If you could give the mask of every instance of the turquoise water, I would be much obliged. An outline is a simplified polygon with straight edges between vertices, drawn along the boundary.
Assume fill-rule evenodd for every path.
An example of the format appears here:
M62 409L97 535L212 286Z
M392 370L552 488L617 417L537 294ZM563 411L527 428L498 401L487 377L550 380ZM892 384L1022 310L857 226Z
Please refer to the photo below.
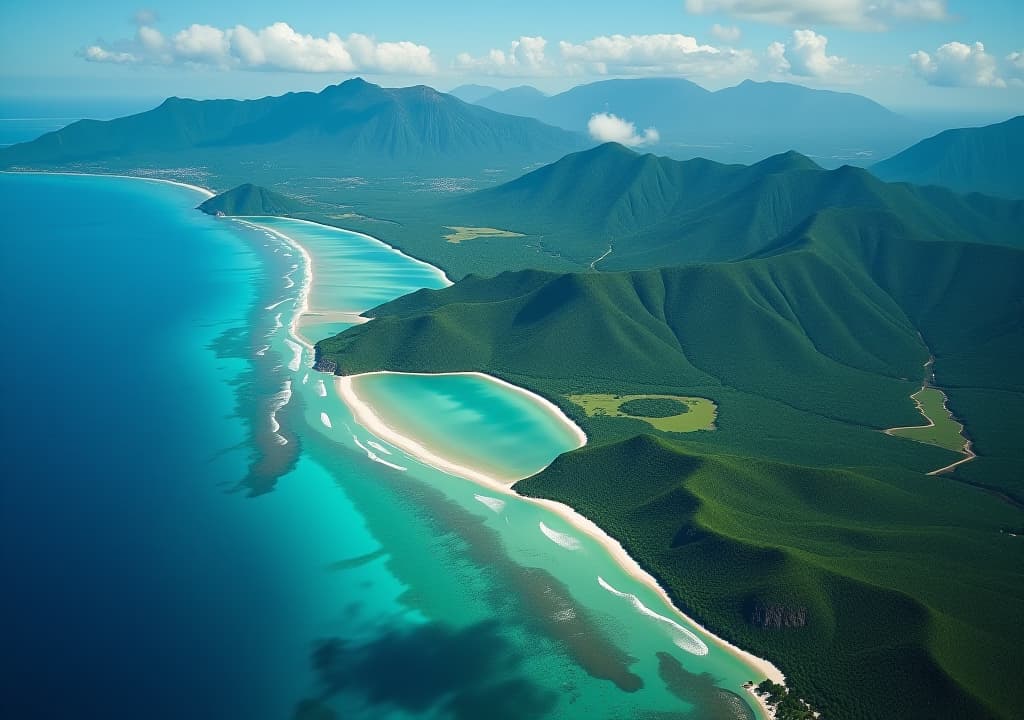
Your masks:
M302 295L302 256L276 233L191 211L202 197L182 188L133 180L0 175L4 237L4 305L15 319L3 363L16 423L8 440L8 472L0 483L0 557L13 624L4 648L17 660L0 697L0 717L487 718L745 718L751 715L739 686L752 672L688 627L654 593L622 571L599 545L544 508L427 467L360 428L288 328ZM355 313L415 287L442 285L439 274L360 236L283 219L265 225L303 245L315 260L310 312L302 331L307 337L353 321L330 313ZM407 421L415 427L421 407L448 397L449 412L435 412L434 443L449 448L469 417L500 405L498 429L474 439L475 455L512 476L575 444L570 438L537 432L540 410L486 382L419 378ZM395 395L384 378L378 391ZM398 400L385 414L402 414Z
M430 375L390 374L363 375L353 380L356 395L404 436L414 438L443 457L482 471L498 479L512 481L533 475L548 465L555 456L582 445L576 435L549 409L530 398L497 383L482 381L480 377L471 375Z

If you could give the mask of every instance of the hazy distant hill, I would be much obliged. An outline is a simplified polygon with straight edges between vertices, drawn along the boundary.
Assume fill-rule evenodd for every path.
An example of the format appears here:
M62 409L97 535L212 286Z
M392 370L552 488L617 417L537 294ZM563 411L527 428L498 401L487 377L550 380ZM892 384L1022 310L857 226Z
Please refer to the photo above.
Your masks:
M872 167L874 173L886 180L940 185L962 192L977 192L1014 197L1024 197L1024 114L1001 123L978 128L968 128L948 130L925 140Z
M476 101L476 104L504 113L529 117L539 117L547 111L549 96L541 91L531 86L523 85L490 94ZM575 130L586 130L586 125L584 121L583 125L576 124ZM560 122L548 122L551 124L562 127L568 127Z
M582 136L529 119L502 115L423 86L389 89L356 78L315 93L295 93L249 101L222 100L202 101L171 98L151 111L106 122L84 120L30 142L0 150L0 166L51 166L77 162L142 163L178 167L185 163L231 169L270 161L283 172L298 173L319 170L343 171L359 175L379 175L402 171L443 175L481 171L486 168L518 168L533 163L551 160L587 144Z
M473 84L465 84L452 89L447 93L468 103L475 103L484 98L499 92L498 88L483 85Z
M523 87L484 97L478 104L501 112L532 117L569 130L584 131L593 113L610 112L635 123L638 128L656 127L662 138L657 150L679 157L703 157L730 162L750 162L791 149L814 156L830 167L845 161L864 164L891 153L923 136L913 123L865 97L783 83L745 81L739 85L712 92L683 78L645 78L603 81L576 87L549 98L533 88Z
M529 260L536 267L564 267L565 262L607 270L653 268L690 262L738 259L762 251L818 212L831 208L885 209L899 216L909 232L919 239L968 241L1001 244L1024 244L1019 228L1024 221L1024 203L980 196L965 197L943 189L884 183L864 170L848 166L826 171L798 153L785 153L749 166L725 165L701 159L682 161L634 152L612 142L562 159L505 184L451 200L438 211L446 224L505 228L526 235L523 239L477 240L459 246L449 254L470 262L475 251L496 258L496 267L478 267L478 271L492 274L504 267L520 267L516 254L519 247L539 245L544 255L557 258L562 265L549 265L540 257Z
M257 216L262 215L283 216L308 210L301 202L253 184L244 184L210 198L199 205L197 208L210 215L220 214L231 216Z

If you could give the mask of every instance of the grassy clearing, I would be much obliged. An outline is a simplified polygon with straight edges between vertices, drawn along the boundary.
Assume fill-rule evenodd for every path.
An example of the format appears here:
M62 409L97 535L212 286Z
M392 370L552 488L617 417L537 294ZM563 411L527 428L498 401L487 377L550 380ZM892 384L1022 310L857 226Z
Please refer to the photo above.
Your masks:
M485 227L449 226L444 226L448 229L454 232L443 237L450 243L457 244L464 241L482 238L494 238L498 237L502 238L523 237L521 233L514 232L500 229Z
M593 417L621 417L641 420L664 432L682 433L714 429L714 423L717 413L717 405L711 400L704 398L667 395L639 395L579 394L567 396L569 400L583 408L587 415ZM623 404L639 400L643 401L662 400L676 401L687 405L687 410L681 413L664 417L649 417L629 414L621 410Z
M955 420L945 406L946 398L945 394L937 388L925 387L912 396L924 416L932 424L923 426L894 428L888 431L890 434L941 447L962 453L965 441L962 435L963 426Z

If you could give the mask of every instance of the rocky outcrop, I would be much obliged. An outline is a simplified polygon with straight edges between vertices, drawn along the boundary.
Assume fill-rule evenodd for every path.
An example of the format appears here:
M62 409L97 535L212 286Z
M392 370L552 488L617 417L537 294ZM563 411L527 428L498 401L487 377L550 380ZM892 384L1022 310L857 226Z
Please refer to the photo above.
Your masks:
M806 607L790 607L785 605L759 602L748 603L746 617L748 624L767 629L800 628L806 626L808 622L808 613Z
M315 362L314 366L314 370L326 373L335 374L338 369L338 364L334 360L322 357L318 357Z

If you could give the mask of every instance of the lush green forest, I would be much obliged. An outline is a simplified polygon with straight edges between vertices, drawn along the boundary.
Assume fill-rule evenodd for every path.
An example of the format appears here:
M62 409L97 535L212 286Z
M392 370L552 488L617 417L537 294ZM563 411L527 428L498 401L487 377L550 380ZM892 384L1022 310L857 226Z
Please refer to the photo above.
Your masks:
M197 207L208 214L220 214L230 216L258 216L262 215L283 216L300 214L308 210L303 203L262 187L247 183L210 198Z
M930 192L900 186L902 205L819 209L742 259L628 272L507 272L492 278L471 276L442 291L420 291L372 310L375 320L318 344L318 354L336 360L342 373L381 369L426 371L481 370L514 381L555 401L587 431L590 443L516 486L523 493L566 501L607 529L666 584L679 604L727 638L779 664L797 693L831 718L918 717L1013 717L1023 701L1014 661L1024 636L1008 619L1024 611L1023 546L1008 530L1019 527L1024 493L1024 387L1013 369L1024 353L1024 251L1003 245L949 240L951 234L1013 243L1017 205L977 197L944 205L927 225L916 215ZM719 406L714 430L682 434L659 432L638 417L587 414L567 396L582 393L706 396ZM920 388L929 355L934 355L935 384L945 389L980 456L947 476L925 475L960 458L956 452L884 434L885 428L922 422L910 395ZM997 207L971 232L938 226L974 217L971 201Z
M1024 246L1024 201L960 194L940 188L884 183L865 170L846 166L829 172L799 153L785 153L749 166L720 164L705 160L678 161L649 154L640 155L620 145L611 143L574 154L499 186L404 208L377 205L367 214L390 218L394 223L354 219L358 227L443 267L453 278L471 274L494 275L509 269L578 270L628 270L741 259L785 242L790 233L799 236L818 213L835 209L850 209L843 221L873 233L872 222L881 213L889 224L900 223L899 236L922 240L968 241ZM490 227L521 233L523 237L482 237L458 245L439 241L451 232L445 226Z

